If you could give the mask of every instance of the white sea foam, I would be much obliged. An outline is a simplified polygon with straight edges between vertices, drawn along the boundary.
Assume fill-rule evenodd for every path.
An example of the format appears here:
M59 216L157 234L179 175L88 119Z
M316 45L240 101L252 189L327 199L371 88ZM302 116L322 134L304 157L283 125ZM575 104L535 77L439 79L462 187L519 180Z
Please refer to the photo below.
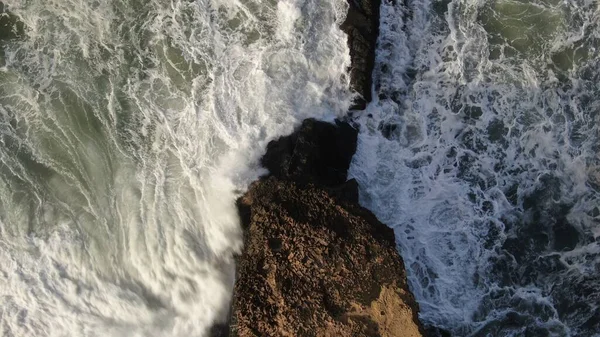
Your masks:
M258 0L224 1L212 0L90 1L66 0L27 1L9 0L8 7L26 24L26 37L6 43L0 82L0 285L0 333L4 336L203 336L210 325L224 317L230 297L233 274L232 254L241 249L241 238L234 200L250 181L263 172L256 164L268 141L289 131L305 117L329 118L345 113L351 100L344 74L350 61L345 37L338 27L345 9L345 1L288 0L277 3Z
M598 267L600 263L597 240L600 226L600 189L597 180L599 128L598 77L600 66L597 50L600 45L599 17L593 2L437 1L384 1L374 87L376 99L358 121L362 130L350 173L361 185L361 203L374 211L381 221L394 228L408 271L411 288L420 304L422 321L451 330L455 336L521 336L525 335L588 336L596 334L600 302Z

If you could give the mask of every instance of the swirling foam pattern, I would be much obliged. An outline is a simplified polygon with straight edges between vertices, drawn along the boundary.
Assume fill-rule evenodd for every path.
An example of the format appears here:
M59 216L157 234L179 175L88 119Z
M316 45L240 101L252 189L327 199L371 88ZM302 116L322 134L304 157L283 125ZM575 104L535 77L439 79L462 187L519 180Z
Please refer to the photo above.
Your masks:
M351 100L345 71L350 62L345 37L338 27L347 6L343 0L57 0L10 0L7 7L25 25L23 37L1 42L0 89L0 336L203 336L212 323L223 318L230 300L233 274L232 254L241 249L241 237L234 200L248 183L262 173L256 162L270 139L289 132L305 117L332 118L345 112Z

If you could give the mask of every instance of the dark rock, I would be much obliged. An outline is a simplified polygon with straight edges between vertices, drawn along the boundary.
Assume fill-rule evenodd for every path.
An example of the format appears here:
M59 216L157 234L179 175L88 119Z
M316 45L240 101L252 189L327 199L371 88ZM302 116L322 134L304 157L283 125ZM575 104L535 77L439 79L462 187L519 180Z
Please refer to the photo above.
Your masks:
M358 204L359 200L358 182L354 179L351 179L338 186L327 188L327 190L331 196L341 201L345 201L350 203L354 203Z
M452 337L451 333L449 331L436 327L432 326L428 326L425 330L426 332L426 336L429 337Z
M225 324L216 324L214 325L213 325L209 332L208 336L211 337L228 337L229 335L229 326Z
M274 177L301 182L312 182L326 186L334 186L344 183L347 179L347 172L357 145L357 130L345 122L336 122L336 125L317 121L313 119L306 119L296 132L289 136L283 137L270 143L267 148L267 152L262 159L262 163Z
M361 110L365 108L367 103L372 100L371 85L372 87L372 73L375 62L375 51L377 43L379 28L379 15L381 0L348 0L349 8L346 19L340 28L348 35L348 45L350 49L351 63L350 75L352 88L362 96L354 102L352 109L356 109Z

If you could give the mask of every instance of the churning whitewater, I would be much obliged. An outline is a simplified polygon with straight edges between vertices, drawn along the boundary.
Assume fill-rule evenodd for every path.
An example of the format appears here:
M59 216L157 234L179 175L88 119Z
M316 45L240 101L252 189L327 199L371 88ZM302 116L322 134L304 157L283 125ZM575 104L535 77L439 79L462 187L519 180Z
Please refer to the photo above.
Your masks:
M345 114L352 99L346 70L350 62L345 36L338 27L346 13L346 0L11 0L6 3L11 14L23 26L11 34L0 34L0 332L5 336L201 336L227 312L234 274L233 255L241 249L241 234L233 200L263 172L257 162L269 140L289 132L305 117L328 119ZM456 336L597 336L600 329L600 69L600 3L590 0L384 0L374 79L374 101L356 118L361 134L350 174L361 183L361 202L395 230L424 323L442 327Z
M345 71L350 62L345 36L338 27L346 12L345 0L298 0L196 0L8 0L8 11L23 24L22 35L1 41L0 106L0 335L8 336L203 336L212 323L225 316L231 295L234 267L231 255L241 249L241 235L234 200L262 172L257 162L270 139L289 133L304 117L331 118L345 113L352 99Z
M420 305L422 322L446 329L456 336L600 336L600 85L600 2L585 0L439 0L384 0L375 74L375 100L360 119L361 133L351 172L361 186L361 203L375 212L381 221L393 227L408 271L411 288Z

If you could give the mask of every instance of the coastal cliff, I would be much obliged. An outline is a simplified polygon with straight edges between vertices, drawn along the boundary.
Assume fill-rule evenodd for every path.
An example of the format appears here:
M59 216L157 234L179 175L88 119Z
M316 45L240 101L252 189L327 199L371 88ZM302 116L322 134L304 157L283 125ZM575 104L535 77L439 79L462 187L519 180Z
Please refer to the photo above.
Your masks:
M225 335L242 337L253 336L421 336L425 333L418 319L418 306L407 286L404 264L397 251L393 230L383 224L369 211L358 204L358 186L355 180L347 180L347 171L356 148L357 130L347 122L337 121L333 124L307 119L293 134L271 142L261 162L271 173L251 185L247 193L237 201L244 232L245 249L239 258L230 323ZM352 89L360 94L352 109L363 109L371 99L371 73L373 69L379 21L379 1L349 1L349 13L341 28L348 34L352 65L349 70Z

